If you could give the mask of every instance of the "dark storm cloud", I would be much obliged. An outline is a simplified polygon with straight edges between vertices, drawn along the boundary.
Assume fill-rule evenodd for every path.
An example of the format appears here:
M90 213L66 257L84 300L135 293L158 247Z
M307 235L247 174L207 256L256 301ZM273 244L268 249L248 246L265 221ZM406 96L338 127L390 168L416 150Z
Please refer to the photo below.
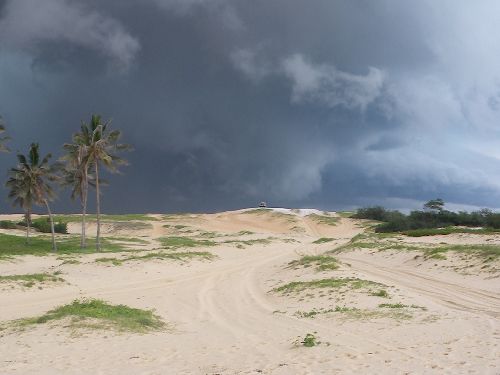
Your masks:
M131 162L124 176L112 176L104 201L107 212L145 211L212 210L250 206L263 199L274 205L303 206L312 205L332 209L381 202L397 208L414 207L419 201L438 196L458 204L497 206L500 190L498 139L499 63L500 42L494 37L499 29L494 15L500 8L495 2L483 1L473 4L449 2L285 0L268 1L182 0L92 0L84 2L68 0L0 0L0 111L8 122L13 149L25 149L32 140L40 141L43 149L56 152L92 111L111 118L137 150L128 156ZM0 160L4 170L15 161L10 154ZM57 209L75 209L63 199Z

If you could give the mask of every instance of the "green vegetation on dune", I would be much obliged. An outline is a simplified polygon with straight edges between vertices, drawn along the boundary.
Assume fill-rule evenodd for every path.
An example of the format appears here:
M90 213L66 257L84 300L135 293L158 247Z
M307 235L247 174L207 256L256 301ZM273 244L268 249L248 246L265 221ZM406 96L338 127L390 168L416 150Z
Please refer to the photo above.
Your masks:
M325 255L308 255L296 260L292 261L288 263L290 267L296 268L301 266L306 268L315 265L317 270L319 271L334 270L339 268L339 263L337 259L331 256Z
M328 288L337 289L343 287L348 287L352 289L357 289L366 288L372 286L383 286L383 285L369 280L365 280L356 278L328 278L326 279L315 280L309 281L297 281L286 284L279 287L274 288L273 291L282 293L299 292L307 289L320 288Z
M119 214L115 215L111 214L101 214L101 222L113 222L136 221L158 221L158 219L154 217L143 214ZM59 222L65 223L76 222L81 222L83 216L74 214L70 214L68 215L54 215L54 221ZM95 214L86 214L86 220L94 223L97 219Z
M6 257L20 255L46 255L51 253L52 247L50 238L43 236L32 237L29 244L26 244L25 237L5 234L0 234L0 257ZM93 241L88 241L89 249L81 249L78 237L68 237L58 240L58 254L83 253L90 253L94 252L92 247ZM123 246L105 239L102 239L102 248L100 252L111 252L130 251Z
M121 265L125 262L130 261L153 260L153 259L160 260L173 260L184 261L194 259L213 260L216 256L209 252L170 252L166 253L162 252L151 252L144 255L137 255L120 258L114 258L108 257L98 258L94 261L104 263L108 262L113 264L117 266Z
M315 221L320 224L327 225L336 226L339 220L339 218L338 217L322 215L315 214L311 214L307 216L307 217Z
M162 329L166 326L162 319L150 310L145 310L129 307L125 305L111 305L104 301L96 299L80 300L76 300L69 304L58 307L39 317L28 318L15 321L16 325L20 327L42 324L67 318L71 318L70 327L74 328L101 329L115 329L119 331L145 332Z
M445 228L430 228L410 230L402 232L402 234L412 237L418 237L440 235L447 235L456 233L479 234L496 234L500 233L500 229L488 228L477 228L455 227L447 227Z
M32 287L35 283L54 282L64 282L65 280L57 275L61 274L57 272L51 274L47 273L27 274L14 275L0 276L0 282L17 282L21 283L24 287Z
M327 237L323 237L318 239L314 241L313 240L313 244L320 244L334 241L334 239L332 238Z
M159 239L162 245L163 246L169 249L183 248L198 247L203 247L214 246L218 244L214 241L206 240L200 240L189 237L170 236L172 237L163 237Z

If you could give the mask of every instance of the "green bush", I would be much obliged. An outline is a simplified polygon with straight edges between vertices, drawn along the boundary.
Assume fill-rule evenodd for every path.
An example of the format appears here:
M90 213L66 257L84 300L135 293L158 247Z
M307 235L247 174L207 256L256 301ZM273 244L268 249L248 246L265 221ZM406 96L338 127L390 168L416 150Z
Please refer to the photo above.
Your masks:
M16 223L15 223L11 221L6 220L2 220L1 222L0 220L0 228L3 229L16 229L17 227Z
M33 222L31 223L32 227L39 231L43 233L51 233L50 219L46 218L39 218L31 221ZM55 233L67 234L67 223L65 222L57 222L59 223L54 223L54 229ZM18 223L18 225L26 226L26 221L23 221Z
M413 211L406 215L398 211L392 211L379 206L358 209L356 213L351 217L355 218L375 220L384 222L375 228L375 232L398 232L451 227L455 226L476 227L483 227L496 229L500 229L500 213L494 213L488 209L471 212L462 211L456 212L445 210L441 207L438 209L429 209L428 203L423 207L427 209Z

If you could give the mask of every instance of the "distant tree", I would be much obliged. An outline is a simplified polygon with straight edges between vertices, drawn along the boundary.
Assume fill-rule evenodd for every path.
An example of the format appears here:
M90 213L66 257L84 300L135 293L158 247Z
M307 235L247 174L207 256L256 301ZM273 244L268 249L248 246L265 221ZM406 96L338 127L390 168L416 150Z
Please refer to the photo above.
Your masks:
M93 165L94 170L96 194L96 215L97 223L96 250L99 251L101 246L100 241L100 231L101 227L100 216L100 183L99 179L100 167L103 166L109 171L113 173L118 172L119 166L128 165L127 161L117 156L117 152L131 150L131 145L118 143L121 137L121 131L117 130L110 130L110 121L103 122L100 115L92 115L89 124L82 125L82 132L90 136L86 156L88 165Z
M424 209L441 212L443 209L445 204L443 200L439 198L431 200L430 200L423 205Z
M18 164L16 167L9 170L9 178L6 185L9 189L9 198L13 200L14 205L18 205L25 211L25 215L27 227L26 242L29 243L30 228L32 209L33 204L38 205L45 205L48 213L51 227L52 241L52 248L54 252L57 251L55 236L53 216L48 202L55 198L55 193L50 184L58 180L57 172L58 164L51 165L49 162L51 154L46 155L43 159L40 158L39 147L39 143L32 143L30 147L28 157L22 154L17 154Z

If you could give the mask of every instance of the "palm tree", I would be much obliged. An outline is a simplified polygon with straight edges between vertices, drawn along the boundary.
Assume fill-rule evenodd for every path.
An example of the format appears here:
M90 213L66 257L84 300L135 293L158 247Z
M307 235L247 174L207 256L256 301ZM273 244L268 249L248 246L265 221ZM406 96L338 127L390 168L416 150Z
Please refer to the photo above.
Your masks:
M31 220L32 204L45 205L48 213L51 227L52 241L52 248L54 252L57 251L55 236L53 216L49 205L49 201L55 198L55 193L49 183L59 180L56 171L59 165L49 165L51 154L47 154L43 159L40 158L39 147L39 143L31 143L28 157L22 154L17 154L18 162L18 166L9 170L9 178L6 185L10 189L9 198L13 199L13 203L22 207L25 212L27 227L27 243L29 243L30 226Z
M117 130L110 130L110 121L103 122L100 115L92 115L91 120L89 124L83 124L82 129L82 138L89 141L86 147L86 159L87 167L92 165L94 169L95 184L96 192L96 215L97 223L96 250L99 251L101 246L100 241L100 190L99 169L102 164L108 171L113 173L118 172L118 166L127 165L127 161L117 156L116 152L131 150L131 146L119 143L121 136L121 131Z
M73 135L72 143L67 143L62 146L67 153L61 159L67 163L63 172L63 185L72 186L71 199L80 198L82 213L81 248L86 248L86 215L87 207L88 187L92 177L89 173L90 166L88 155L88 151L91 141L91 137L87 125L82 125L81 132Z
M9 152L9 150L5 145L4 143L10 139L10 137L0 137L0 152ZM1 116L0 117L0 134L4 133L6 129L5 130L5 125Z

